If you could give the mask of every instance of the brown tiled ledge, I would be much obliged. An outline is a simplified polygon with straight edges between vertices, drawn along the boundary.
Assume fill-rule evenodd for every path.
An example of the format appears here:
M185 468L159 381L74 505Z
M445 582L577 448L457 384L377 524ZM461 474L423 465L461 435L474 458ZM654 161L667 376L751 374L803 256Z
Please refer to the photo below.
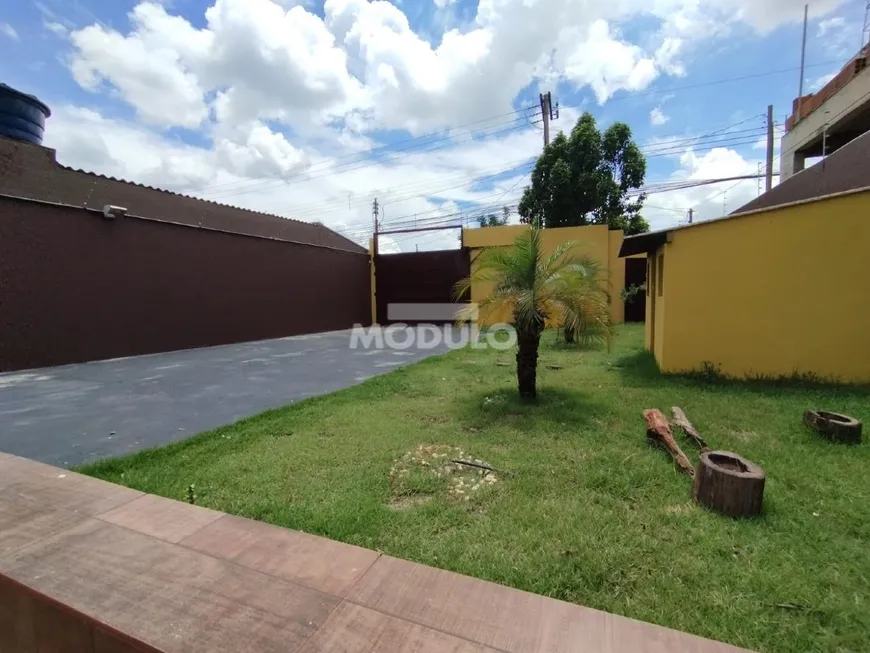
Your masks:
M677 653L733 653L743 650L695 636L385 556L372 551L150 495L5 454L0 454L0 653L246 653L431 652L478 653L492 652Z

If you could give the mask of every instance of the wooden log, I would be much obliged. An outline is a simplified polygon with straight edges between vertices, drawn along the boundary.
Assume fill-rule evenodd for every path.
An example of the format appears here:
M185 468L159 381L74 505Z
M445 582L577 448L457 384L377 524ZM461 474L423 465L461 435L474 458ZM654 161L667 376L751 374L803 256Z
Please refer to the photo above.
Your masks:
M835 442L847 444L860 444L862 437L862 423L854 418L844 415L827 411L804 410L804 422L821 436Z
M647 437L649 441L659 445L669 452L672 457L679 468L690 477L694 477L695 471L691 463L674 439L672 435L668 421L662 412L657 409L645 409L643 414L647 424Z
M672 409L673 417L673 423L681 428L684 433L695 442L696 445L703 451L709 449L708 445L688 419L683 410L679 407L673 405Z
M759 466L734 453L725 451L706 451L701 453L693 487L693 497L699 504L728 516L738 517L761 515L765 482L765 473Z

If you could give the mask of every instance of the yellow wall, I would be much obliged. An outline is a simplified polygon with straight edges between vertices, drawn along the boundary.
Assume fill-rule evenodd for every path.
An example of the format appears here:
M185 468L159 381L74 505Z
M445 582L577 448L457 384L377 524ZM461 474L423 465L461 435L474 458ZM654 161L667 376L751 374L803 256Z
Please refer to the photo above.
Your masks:
M610 231L602 224L593 226L571 227L544 229L542 233L543 244L546 252L550 253L563 243L572 241L577 244L572 253L577 256L591 256L607 269L609 288L611 299L611 317L615 323L621 323L624 318L624 307L621 296L625 281L625 260L617 258L623 237L623 231ZM472 272L476 269L475 264L476 258L482 248L512 245L520 234L530 227L524 225L508 225L508 226L467 229L463 230L463 244L470 248ZM471 290L471 302L479 302L493 291L493 283L475 282ZM487 324L510 321L511 316L505 312L481 316L481 322Z
M870 283L867 279L865 258L870 240L870 191L835 196L674 230L664 246L665 273L662 297L655 297L654 352L663 372L697 371L708 361L726 375L775 377L809 373L833 380L870 382ZM667 297L667 315L663 307Z

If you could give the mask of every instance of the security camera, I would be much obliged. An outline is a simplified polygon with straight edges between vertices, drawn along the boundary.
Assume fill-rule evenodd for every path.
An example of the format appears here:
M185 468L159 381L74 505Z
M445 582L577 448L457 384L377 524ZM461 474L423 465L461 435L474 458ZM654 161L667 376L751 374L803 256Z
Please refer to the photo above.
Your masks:
M108 219L112 219L126 216L127 211L128 210L124 207L112 205L105 205L103 208L103 213L104 217Z

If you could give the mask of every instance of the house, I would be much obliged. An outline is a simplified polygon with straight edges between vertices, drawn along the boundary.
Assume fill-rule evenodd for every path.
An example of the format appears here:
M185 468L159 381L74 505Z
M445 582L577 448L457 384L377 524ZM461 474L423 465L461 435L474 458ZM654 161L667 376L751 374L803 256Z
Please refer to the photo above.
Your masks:
M826 380L870 383L870 284L865 260L870 242L870 185L862 187L745 211L714 220L628 237L623 241L619 256L646 254L648 265L646 343L664 373L714 371L733 378L776 378L804 375ZM811 169L794 176L781 186L780 193L797 192L802 179ZM844 155L846 147L831 158Z

